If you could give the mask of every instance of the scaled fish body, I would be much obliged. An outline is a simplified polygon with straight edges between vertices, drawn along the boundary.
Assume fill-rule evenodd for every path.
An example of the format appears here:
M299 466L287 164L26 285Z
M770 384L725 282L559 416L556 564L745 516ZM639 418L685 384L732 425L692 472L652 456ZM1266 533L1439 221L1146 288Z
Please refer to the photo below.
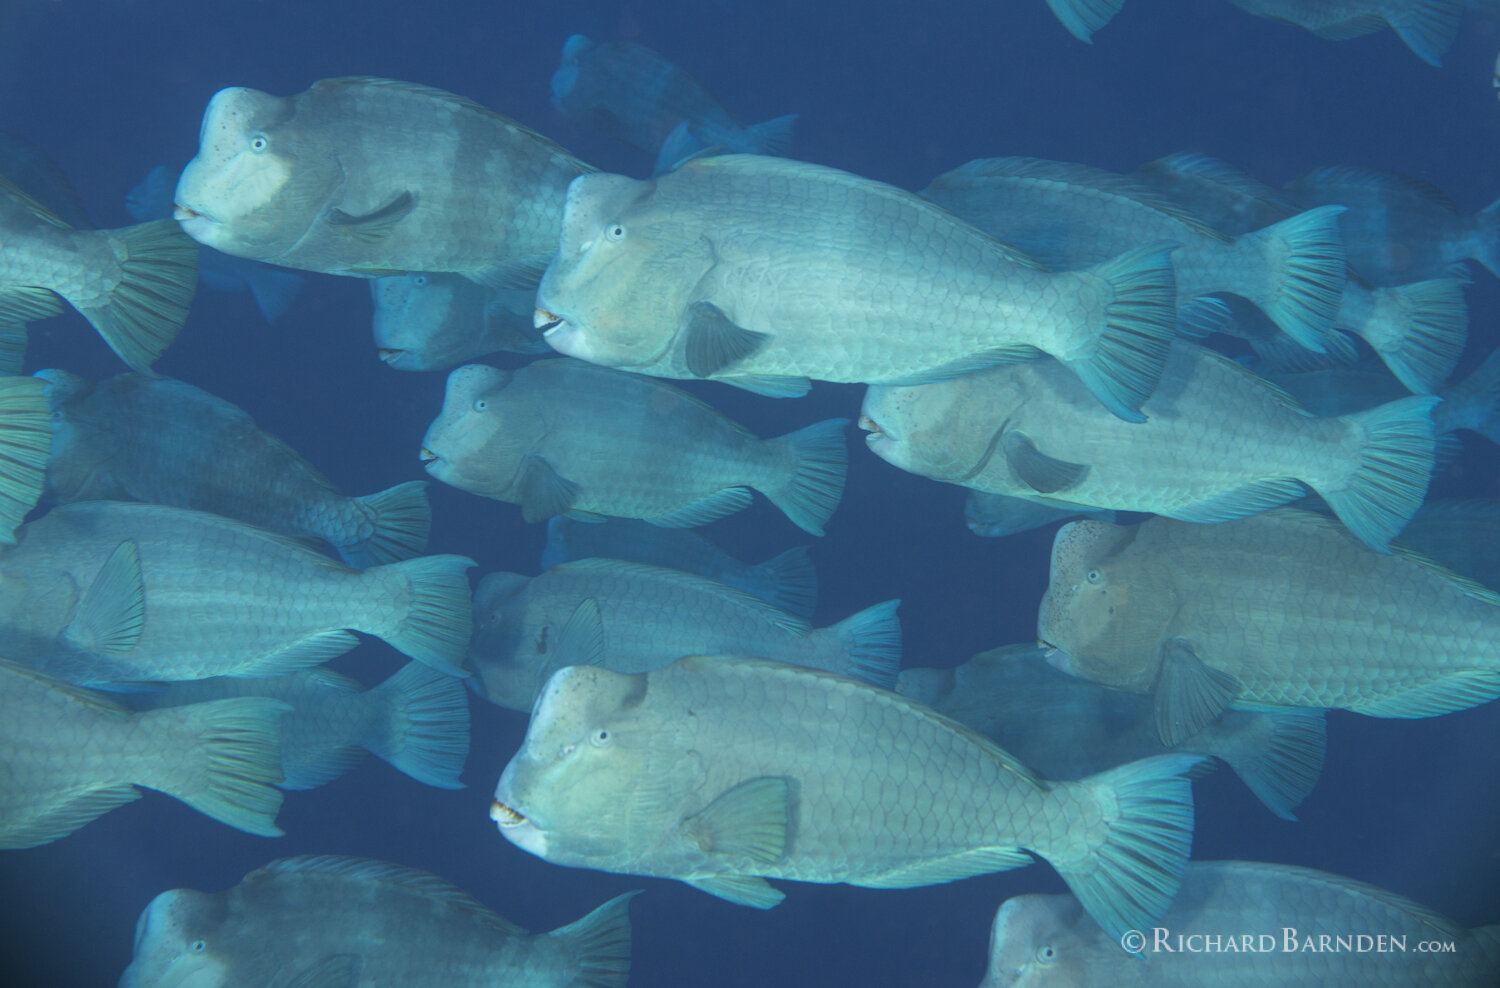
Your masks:
M499 705L528 711L548 676L564 665L594 663L624 673L649 671L683 655L732 652L759 656L863 678L883 686L893 686L900 663L901 643L896 600L871 606L835 625L819 628L743 592L693 574L648 565L593 558L558 565L531 579L512 573L491 573L481 581L474 598L475 628L469 657L485 696Z
M356 680L320 667L267 678L218 677L167 684L162 690L123 694L124 701L137 710L168 708L234 697L265 697L280 701L290 708L280 720L282 789L305 790L327 784L351 769L370 751L419 782L445 789L463 788L459 778L469 746L467 692L462 680L412 661L379 685L366 691Z
M839 382L907 383L951 377L969 370L1049 353L1068 364L1111 411L1130 420L1155 383L1175 328L1175 293L1168 246L1140 249L1083 272L1053 273L925 200L893 187L823 166L749 155L695 158L656 180L639 181L616 175L585 176L570 186L559 248L538 291L536 320L554 349L596 363L671 378L713 378L772 395L804 394L810 378Z
M843 433L847 419L826 420L783 437L762 440L695 397L664 382L571 360L544 360L510 372L483 365L462 366L449 376L443 408L423 439L422 456L432 477L458 488L521 505L525 519L534 523L563 513L582 518L623 517L643 519L667 527L695 527L750 506L752 488L761 491L799 527L818 536L842 495L847 456Z
M307 270L370 277L414 271L447 271L498 287L533 284L556 248L559 218L568 181L591 169L554 143L494 111L439 89L383 79L355 77L322 80L298 95L280 98L247 87L220 90L204 112L198 155L185 167L176 188L174 215L195 240L230 254Z
M1500 982L1500 925L1465 930L1424 907L1385 890L1313 869L1257 862L1217 861L1189 863L1179 894L1157 928L1141 930L1139 957L1131 954L1089 922L1074 896L1025 894L1003 902L992 924L988 970L979 988L1093 988L1099 986L1170 988L1257 988L1267 984L1329 988L1373 988L1377 986L1452 986L1456 988L1486 988ZM1431 941L1454 944L1451 951L1424 952L1418 944ZM1222 945L1232 939L1235 949L1179 949L1185 945Z
M1454 40L1463 8L1462 0L1228 0L1234 5L1254 15L1299 26L1323 38L1341 40L1362 36L1390 27L1415 54L1433 66L1440 66L1442 57Z
M0 176L0 327L16 327L60 312L59 295L88 320L120 358L136 370L145 370L167 348L185 322L196 285L196 245L169 219L116 230L73 230L4 178ZM12 354L5 363L18 371L20 359ZM15 351L13 339L6 348Z
M546 860L563 865L674 878L736 903L769 909L784 897L765 877L893 889L934 884L1027 865L1030 852L1050 861L1111 936L1148 923L1171 901L1191 840L1191 791L1184 776L1199 760L1182 754L1145 760L1079 783L1044 784L1001 748L910 700L863 683L778 663L728 656L692 656L650 673L627 675L596 667L568 667L553 675L537 703L523 744L500 778L491 812L506 839Z
M862 414L870 449L897 466L930 478L987 491L1099 509L1144 511L1195 522L1225 521L1302 497L1309 486L1325 498L1338 516L1370 546L1382 549L1420 507L1433 465L1432 397L1413 397L1345 418L1321 419L1310 416L1282 393L1234 361L1192 344L1175 344L1157 390L1142 407L1146 423L1125 423L1103 412L1073 375L1054 361L1035 361L984 370L950 381L907 388L871 387Z
M669 529L632 519L613 519L600 523L579 522L560 515L548 521L547 540L540 563L542 569L578 559L597 557L611 558L690 572L749 593L787 612L806 619L811 619L817 600L817 580L814 565L806 547L793 548L759 564L744 563L693 530Z
M921 194L991 235L1022 250L1055 270L1071 270L1098 264L1134 248L1165 241L1178 245L1171 255L1180 307L1196 297L1222 292L1235 294L1253 303L1287 333L1310 349L1321 350L1337 310L1346 272L1337 206L1312 210L1281 223L1229 239L1182 208L1125 177L1083 165L1027 158L978 159L937 177Z
M1106 688L1071 677L1045 664L1040 646L1024 644L989 650L952 669L910 668L901 671L897 691L988 737L1042 777L1052 780L1076 780L1135 760L1174 751L1213 756L1225 761L1272 812L1285 819L1294 819L1293 810L1308 795L1321 773L1326 745L1323 711L1298 710L1232 710L1173 748L1163 744L1154 731L1150 698Z
M395 985L411 988L585 988L625 988L630 960L629 900L635 893L618 896L574 923L540 936L527 933L436 876L383 862L332 856L308 856L276 860L245 877L237 886L216 894L180 888L158 894L137 919L133 958L117 988L244 988L273 985L330 988Z
M488 289L460 275L438 272L418 272L371 279L370 286L374 305L373 336L380 358L394 369L409 371L445 370L500 350L528 353L550 350L532 323L534 289Z
M315 468L282 441L260 430L241 408L181 381L130 373L95 383L61 370L43 370L35 375L48 383L47 397L53 413L52 451L47 470L48 491L61 502L103 499L140 501L212 512L299 539L326 540L349 565L359 567L408 559L425 551L431 519L424 482L408 482L364 498L344 496Z
M272 785L281 779L277 722L286 706L270 699L237 699L180 707L172 710L131 713L100 695L0 658L0 834L0 848L30 848L59 839L115 807L140 797L137 785L159 790L226 824L262 836L280 836L274 820L283 798Z
M358 641L348 628L378 636L412 657L458 676L471 628L468 583L464 572L474 562L459 556L430 556L358 571L273 533L213 515L174 507L106 501L61 505L25 527L19 544L0 555L0 648L19 660L81 685L195 679L218 675L269 676L317 664L349 650Z
M1229 705L1260 704L1346 709L1377 717L1425 717L1470 707L1500 696L1500 596L1402 548L1387 556L1374 552L1324 516L1289 507L1218 525L1195 525L1157 518L1129 529L1085 520L1064 525L1053 544L1050 582L1039 613L1039 638L1058 651L1048 660L1074 675L1122 690L1153 693L1159 738L1171 744L1206 725Z
M552 103L560 111L610 137L652 154L661 153L656 170L665 170L696 149L719 147L731 152L776 155L788 152L796 115L786 115L748 128L737 120L692 76L648 47L624 41L596 42L583 35L573 35L565 42L559 67L551 78Z

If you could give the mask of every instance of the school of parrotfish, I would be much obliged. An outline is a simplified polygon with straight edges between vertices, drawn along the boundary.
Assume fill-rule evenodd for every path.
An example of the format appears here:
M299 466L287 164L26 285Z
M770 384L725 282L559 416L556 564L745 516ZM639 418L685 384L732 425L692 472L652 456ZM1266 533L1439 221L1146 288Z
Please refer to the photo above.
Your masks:
M0 848L55 842L150 787L241 831L274 837L284 794L327 784L372 752L427 786L461 788L472 695L531 716L524 741L494 785L490 816L509 843L559 865L678 880L726 901L766 910L808 881L890 889L929 885L1045 862L1071 894L1018 896L998 906L984 985L1500 984L1500 925L1465 931L1416 903L1337 875L1268 863L1192 861L1193 780L1219 760L1287 821L1319 780L1331 708L1386 718L1433 717L1500 698L1500 505L1426 500L1462 429L1500 443L1500 357L1452 379L1468 343L1467 261L1500 275L1500 202L1468 217L1422 179L1360 167L1318 167L1279 191L1203 155L1173 154L1127 174L1032 158L979 159L937 176L919 193L789 156L793 115L746 126L684 72L641 45L568 39L552 87L558 109L658 158L651 178L604 173L492 108L422 84L363 77L325 79L292 96L226 87L206 105L197 153L175 182L159 168L131 196L137 227L91 230L60 173L34 151L9 144L0 196L0 568ZM163 890L142 913L122 986L626 985L630 972L630 893L549 934L528 934L438 877L377 861L331 855L273 860L227 891ZM149 369L185 322L197 282L251 293L273 321L304 282L269 265L369 280L379 356L394 370L452 370L414 466L443 484L513 505L549 531L542 572L471 575L466 556L425 554L432 517L423 481L349 495L233 403ZM896 599L814 628L817 580L803 548L747 565L690 530L765 500L817 537L843 497L852 419L872 452L901 470L968 489L968 526L992 538L1059 522L1035 641L998 646L953 669L903 667ZM1458 941L1450 954L1159 953L1128 934L1165 925L1181 936L1379 915L1385 931ZM1333 39L1389 28L1435 64L1456 28L1458 0L1231 1ZM716 381L768 397L795 398L822 381L867 385L861 408L772 437L760 437L671 381ZM130 369L104 381L24 365L27 327L67 303L90 322ZM324 668L366 635L381 638L413 661L375 687ZM1048 0L1069 31L1087 41L1122 4ZM507 370L477 361L501 349L538 358Z

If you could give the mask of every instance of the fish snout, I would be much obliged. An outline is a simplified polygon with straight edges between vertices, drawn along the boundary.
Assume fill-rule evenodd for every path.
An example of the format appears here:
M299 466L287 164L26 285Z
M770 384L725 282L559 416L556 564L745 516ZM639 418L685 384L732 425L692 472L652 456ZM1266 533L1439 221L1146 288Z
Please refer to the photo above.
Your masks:
M439 459L438 455L434 453L426 446L421 446L419 453L419 458L422 463L432 463Z
M559 316L544 308L538 307L534 309L533 320L534 328L541 330L546 334L562 324L564 320Z
M496 798L492 802L489 814L491 820L496 822L501 829L511 828L521 826L528 822L525 816L507 805Z

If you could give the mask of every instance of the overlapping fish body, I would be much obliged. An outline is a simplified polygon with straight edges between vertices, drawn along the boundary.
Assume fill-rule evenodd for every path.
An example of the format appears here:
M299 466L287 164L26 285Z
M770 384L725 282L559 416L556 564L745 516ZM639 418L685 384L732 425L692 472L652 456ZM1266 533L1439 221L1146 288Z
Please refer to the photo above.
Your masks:
M1074 675L1123 690L1152 693L1158 735L1171 744L1204 727L1230 705L1255 704L1345 709L1380 717L1428 717L1474 706L1500 696L1500 596L1400 546L1391 555L1374 552L1328 517L1294 508L1280 508L1220 525L1198 525L1158 518L1130 528L1089 521L1068 523L1054 540L1050 582L1039 612L1039 638L1058 651L1050 660Z
M370 288L375 310L372 327L375 345L382 360L393 369L410 371L445 370L499 350L528 353L549 351L532 322L534 289L488 289L460 275L438 272L413 272L371 279Z
M81 685L207 678L211 676L268 676L314 665L347 651L358 641L348 628L382 637L404 653L458 676L472 626L466 570L474 562L460 556L430 556L357 571L285 537L214 515L175 507L94 500L60 506L25 527L19 544L0 555L0 647L18 660Z
M711 378L773 395L805 393L809 379L872 383L915 383L1048 353L1065 362L1114 413L1131 420L1153 388L1175 329L1175 292L1168 247L1142 248L1083 272L1054 273L912 193L823 166L748 154L695 158L660 178L643 182L616 175L585 176L570 186L559 248L537 293L538 319L554 349L596 363L672 378Z
M219 91L205 108L198 153L184 168L176 189L174 215L193 239L229 254L324 273L372 277L415 271L459 273L485 285L516 287L534 284L556 247L559 220L568 181L592 169L552 142L491 109L439 89L386 79L352 77L321 80L295 96L279 97L240 86Z

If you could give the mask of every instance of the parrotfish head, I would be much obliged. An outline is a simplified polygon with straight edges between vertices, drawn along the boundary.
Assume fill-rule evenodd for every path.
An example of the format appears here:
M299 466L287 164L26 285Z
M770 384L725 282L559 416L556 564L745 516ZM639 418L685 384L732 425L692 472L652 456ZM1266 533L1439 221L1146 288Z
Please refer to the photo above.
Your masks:
M611 367L631 367L654 363L666 353L687 316L690 293L713 263L711 246L668 212L654 208L655 180L640 181L623 176L598 173L576 177L568 188L558 250L544 274L537 292L534 327L543 331L543 339L558 352Z
M1128 571L1117 559L1135 540L1140 526L1120 526L1093 520L1073 521L1059 528L1052 550L1049 585L1039 610L1038 640L1047 650L1047 662L1077 677L1126 690L1148 691L1154 681L1162 629L1151 619L1171 602L1148 588L1132 586Z
M470 352L467 345L481 316L486 292L482 287L457 274L410 272L371 280L371 294L374 305L373 336L381 359L395 369L411 371L434 370L450 367Z
M314 121L298 121L296 98L278 98L253 89L238 87L221 90L210 100L201 124L199 153L185 166L175 189L173 215L193 239L231 255L272 261L299 242L342 188L344 175L336 155L320 145L327 140Z
M118 988L221 988L232 984L231 972L215 948L227 918L224 894L208 894L186 889L176 889L157 895L138 918L132 960L119 981Z
M1117 982L1089 981L1089 955L1098 948L1089 939L1103 939L1100 931L1073 896L1030 894L1011 898L1001 905L992 924L988 967L980 988L1022 988L1026 986L1050 986L1086 988L1091 985ZM1122 952L1125 960L1141 963Z
M956 411L962 405L963 389L956 381L915 386L872 385L867 389L859 421L860 427L868 432L866 442L871 451L901 469L938 480L957 482L973 474L976 456L952 440Z
M453 486L494 496L510 485L520 465L518 456L504 454L514 452L509 442L517 437L517 420L503 394L514 378L514 372L478 364L470 364L456 369L448 376L443 407L423 437L420 456L428 473L436 479Z
M530 597L526 592L533 579L516 573L497 572L485 575L475 590L473 602L474 625L469 654L470 664L476 673L474 685L481 695L496 705L524 712L532 708L548 674L564 663L553 662L548 650L555 636L548 624L529 634L528 627L536 627L536 621L528 622Z

